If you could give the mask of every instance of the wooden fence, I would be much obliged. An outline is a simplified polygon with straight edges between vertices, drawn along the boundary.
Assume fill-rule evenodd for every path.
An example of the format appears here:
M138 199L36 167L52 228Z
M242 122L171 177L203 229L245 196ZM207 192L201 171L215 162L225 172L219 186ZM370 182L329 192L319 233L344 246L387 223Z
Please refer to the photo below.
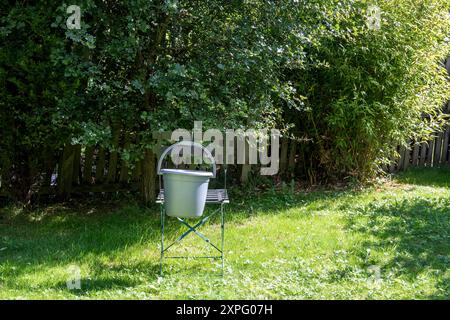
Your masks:
M143 161L139 162L131 169L126 161L119 158L117 152L111 152L102 148L84 147L78 145L66 147L57 168L53 172L54 179L47 178L48 192L52 193L91 192L108 192L138 190L144 170L148 169L153 170L155 168L146 168ZM447 127L444 131L436 134L434 139L427 142L419 143L410 142L409 147L398 147L399 159L394 159L390 165L383 168L390 173L403 170L409 167L433 167L450 165L450 127ZM282 139L280 146L280 155L279 174L284 175L295 170L296 166L301 165L298 153L298 142L290 139ZM170 140L170 133L161 133L158 137L154 152L155 161L159 156L163 148L163 140ZM240 181L245 182L249 179L251 165L240 165ZM120 139L127 145L125 139ZM155 166L156 161L151 165ZM152 175L152 179L157 178Z
M155 169L156 157L161 153L164 139L170 139L170 134L157 132L153 134L156 143L153 149L148 152L149 156L144 155L143 159L131 167L128 162L120 158L118 150L122 148L127 149L131 142L128 134L124 131L117 130L113 140L113 151L98 146L66 145L58 159L51 161L46 171L42 174L42 178L35 191L41 195L51 194L56 195L68 195L72 193L77 193L135 191L142 188L142 180L148 178L148 190L144 190L152 198L155 190L156 174ZM4 185L0 190L0 195L7 196L7 191ZM2 180L0 176L0 185Z
M163 148L163 140L169 140L170 133L160 133L157 138L157 142L151 155L153 159L149 162L144 159L131 168L126 160L120 159L118 151L112 151L99 147L75 145L67 145L64 149L60 158L44 176L38 192L40 194L68 195L72 193L99 193L141 191L144 176L148 176L148 188L149 200L152 200L156 185L157 179L155 170L156 162ZM404 170L410 167L433 167L450 165L450 125L443 132L437 133L435 138L430 141L422 143L411 143L409 147L398 147L400 158L392 161L390 165L383 168L387 172L394 172ZM298 153L298 141L282 138L280 144L280 152L279 175L291 175L301 163ZM239 177L242 182L246 182L251 174L251 165L241 165L236 169L240 170ZM125 137L118 136L117 147L125 147L131 142Z
M398 147L399 159L392 161L391 165L384 168L387 172L393 173L392 172L405 170L409 167L434 167L450 165L450 124L441 132L434 133L434 138L426 142L418 143L411 141L408 147ZM444 112L450 115L450 101L446 106ZM446 62L450 71L450 57Z
M139 190L142 186L142 179L148 176L153 181L149 181L151 190L148 192L153 192L155 187L156 177L155 167L156 159L162 152L164 140L170 140L170 133L158 132L153 134L156 143L150 153L151 160L144 155L144 159L136 163L131 167L127 161L120 158L118 151L109 150L104 148L95 146L66 145L59 160L52 170L47 173L39 193L44 194L62 194L93 192L108 192L131 191ZM129 136L126 132L118 131L113 140L114 150L117 150L122 148L127 149L131 142Z
M450 160L449 153L450 149L449 145L450 139L450 127L447 127L444 132L437 133L435 138L427 142L419 143L412 143L407 147L399 147L398 150L400 157L397 161L394 161L385 169L389 172L401 171L406 169L409 167L436 167L450 165Z

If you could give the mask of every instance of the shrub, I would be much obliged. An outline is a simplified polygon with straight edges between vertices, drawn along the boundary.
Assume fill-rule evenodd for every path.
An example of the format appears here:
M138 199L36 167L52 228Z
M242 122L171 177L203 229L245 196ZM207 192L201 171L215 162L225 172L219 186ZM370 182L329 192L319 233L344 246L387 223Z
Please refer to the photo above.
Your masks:
M10 189L12 197L28 202L31 198L32 190L37 188L45 173L52 168L57 160L53 157L60 147L71 136L71 128L66 119L62 120L60 126L52 124L52 119L60 116L61 110L56 99L66 90L70 90L74 84L64 82L64 70L61 65L55 65L51 58L52 51L65 44L61 38L62 33L52 30L50 26L53 13L57 6L51 1L42 1L38 4L11 2L4 1L0 5L2 15L0 19L0 40L2 48L0 52L0 173L2 188Z
M299 109L285 108L285 119L295 124L293 132L297 138L303 138L302 151L306 169L315 176L325 179L339 179L350 177L362 180L375 176L380 164L392 157L398 144L405 144L409 138L423 139L443 125L442 107L449 97L449 84L443 61L450 53L448 39L450 25L448 0L382 0L376 2L381 12L380 29L370 29L367 23L369 1L333 1L318 10L316 29L325 31L317 37L317 43L305 49L310 62L305 69L294 70L287 68L285 79L294 83L299 96L305 104Z

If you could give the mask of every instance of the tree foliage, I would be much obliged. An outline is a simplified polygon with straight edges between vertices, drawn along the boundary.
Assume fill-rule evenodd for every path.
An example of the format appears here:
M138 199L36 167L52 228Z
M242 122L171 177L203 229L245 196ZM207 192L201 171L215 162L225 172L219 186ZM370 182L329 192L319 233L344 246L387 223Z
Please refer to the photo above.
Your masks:
M70 135L70 122L60 116L58 108L57 99L63 91L72 91L73 84L64 80L64 69L54 65L51 59L53 49L64 45L63 33L52 30L49 23L52 13L56 8L52 1L42 1L39 5L21 4L11 1L0 4L0 40L1 44L0 57L0 172L2 179L2 188L11 187L14 197L21 199L29 199L31 195L31 189L50 163L55 161L51 156ZM60 117L60 126L52 125L52 120Z
M293 133L297 138L303 139L302 150L305 167L312 179L345 178L351 177L363 180L374 176L382 163L393 157L397 145L404 144L410 139L420 141L427 138L445 123L442 108L449 98L448 76L443 65L444 59L450 55L448 37L450 30L449 8L447 1L397 0L376 1L380 12L381 21L378 29L368 28L368 7L374 3L367 1L331 1L319 10L322 17L316 28L325 30L319 36L320 40L316 46L311 46L307 51L308 59L315 61L304 68L286 71L286 79L294 82L297 92L303 96L304 107L300 109L286 109L284 119L294 124Z
M396 144L431 132L442 123L440 107L448 97L448 81L441 62L450 49L445 39L449 33L448 4L445 0L380 0L375 3L363 0L299 0L295 1L239 0L226 1L148 0L112 1L80 0L75 3L48 1L5 1L0 4L0 39L3 47L0 53L0 167L3 185L7 184L18 198L27 198L42 180L42 174L54 166L64 145L73 142L114 148L114 134L118 131L126 132L132 143L125 149L118 150L123 158L133 162L143 158L146 150L153 145L151 131L191 128L194 120L202 120L205 127L228 128L277 126L284 128L286 133L302 141L300 158L303 163L301 173L325 179L353 176L361 180L374 175L379 163L391 155ZM82 14L81 29L67 29L68 4L79 4ZM379 30L370 29L367 24L367 7L374 4L380 8L382 20Z

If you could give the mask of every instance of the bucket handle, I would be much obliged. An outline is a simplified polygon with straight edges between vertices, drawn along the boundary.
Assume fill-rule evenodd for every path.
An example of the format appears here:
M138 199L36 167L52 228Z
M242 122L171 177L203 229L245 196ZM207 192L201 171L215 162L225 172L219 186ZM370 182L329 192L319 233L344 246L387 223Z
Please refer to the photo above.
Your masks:
M205 153L208 158L212 161L213 172L213 178L217 177L216 176L216 165L215 160L210 151L199 143L192 141L181 141L170 146L163 152L159 159L157 169L157 174L161 176L161 166L163 161L165 157L174 147L181 146L191 146L201 148Z

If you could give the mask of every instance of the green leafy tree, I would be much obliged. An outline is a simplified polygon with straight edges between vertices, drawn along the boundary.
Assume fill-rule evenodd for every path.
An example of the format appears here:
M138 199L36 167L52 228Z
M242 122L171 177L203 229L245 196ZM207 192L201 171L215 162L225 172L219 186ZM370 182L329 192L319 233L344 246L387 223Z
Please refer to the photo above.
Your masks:
M32 191L38 189L45 175L56 163L55 153L71 135L71 126L67 119L63 119L61 111L58 106L57 98L65 91L72 92L77 84L64 81L64 69L62 65L56 65L51 58L54 48L64 47L63 33L50 27L50 23L53 13L56 8L54 1L42 1L37 4L33 1L16 2L12 1L5 1L0 4L0 40L1 44L0 59L0 170L3 189L9 189L13 197L27 202L31 201ZM60 125L56 126L52 123L54 118L59 118Z
M295 38L295 9L300 7L291 3L281 4L270 1L153 1L107 2L87 2L83 7L84 16L82 30L66 30L66 36L72 45L66 47L58 56L63 62L68 60L66 70L72 81L82 80L86 85L81 99L69 92L63 101L64 106L72 105L64 118L76 118L75 114L82 110L86 114L90 114L87 121L78 121L81 141L87 143L112 144L116 130L126 130L132 137L134 142L122 154L132 161L144 158L144 168L154 168L154 157L150 150L152 143L151 131L191 128L194 120L203 120L205 127L225 128L274 126L281 113L279 101L289 102L294 98L289 89L289 83L282 82L280 66L286 63L286 54L293 55L289 50L289 42ZM154 171L143 175L144 194L151 196L154 192L151 183L154 179ZM63 20L58 17L56 21L61 29L65 28ZM60 6L61 14L65 13L65 6ZM297 37L306 37L298 33Z
M397 0L375 1L331 1L309 17L316 20L316 30L324 30L316 36L317 42L307 49L307 55L312 63L308 63L306 68L286 69L286 79L293 82L304 104L300 109L286 108L284 119L295 124L293 132L296 137L303 139L302 149L303 173L313 180L357 179L362 180L373 177L378 171L381 165L393 156L397 145L406 143L411 138L418 140L428 138L446 122L441 109L449 98L448 77L443 64L444 59L450 55L448 36L450 32L450 25L448 1ZM368 8L377 4L380 19L378 28L371 20L377 17L369 16Z
M441 107L448 97L448 80L441 62L449 52L448 36L449 32L448 3L443 0L380 0L375 3L363 0L304 0L292 1L244 0L224 1L150 0L114 1L80 0L73 3L81 7L81 29L68 29L66 25L68 3L49 1L5 1L0 4L0 39L2 46L0 53L0 172L3 187L7 187L15 198L27 201L49 175L64 146L74 142L103 146L120 153L128 162L144 161L143 193L147 202L154 196L155 176L152 131L190 128L195 120L202 120L205 127L229 128L278 126L302 141L300 153L304 175L325 180L351 177L362 180L372 177L381 163L394 154L394 146L412 137L418 139L431 133L443 123ZM367 9L376 4L382 12L378 29L368 22ZM119 148L117 137L125 134L131 142L126 148Z
M18 16L27 21L37 21L38 27L22 34L21 42L15 39L13 32L2 32L10 59L2 65L6 78L14 76L16 65L15 50L29 59L28 68L32 68L42 77L38 79L31 78L31 72L24 72L26 79L24 86L27 91L38 85L49 95L46 117L33 117L44 111L41 100L30 100L30 92L23 94L28 101L28 106L16 115L10 111L18 106L17 94L8 88L2 93L13 100L4 101L4 113L16 119L29 113L31 119L24 121L29 127L37 118L44 132L35 137L31 133L35 128L20 132L15 139L30 141L29 146L15 148L11 142L5 144L15 158L20 151L29 157L44 146L55 152L61 146L75 140L85 144L98 144L115 149L118 133L123 132L129 135L132 142L127 150L120 150L123 157L132 162L144 159L143 192L149 201L154 193L154 156L151 151L152 143L152 131L191 127L194 120L202 120L206 126L213 126L217 128L258 127L273 125L281 113L279 102L292 100L288 84L282 82L280 66L285 62L290 32L296 28L292 10L299 6L286 3L282 5L271 1L149 1L137 0L133 1L81 1L77 3L81 8L82 16L81 29L66 29L67 3L56 8L44 2L37 4L6 4L3 10L9 14L3 21L6 29L9 23L16 25ZM35 62L32 51L40 47L41 37L47 41L39 59ZM13 129L14 122L4 126L6 136ZM19 190L30 190L31 181ZM37 70L38 66L52 77ZM46 134L49 130L55 135Z

